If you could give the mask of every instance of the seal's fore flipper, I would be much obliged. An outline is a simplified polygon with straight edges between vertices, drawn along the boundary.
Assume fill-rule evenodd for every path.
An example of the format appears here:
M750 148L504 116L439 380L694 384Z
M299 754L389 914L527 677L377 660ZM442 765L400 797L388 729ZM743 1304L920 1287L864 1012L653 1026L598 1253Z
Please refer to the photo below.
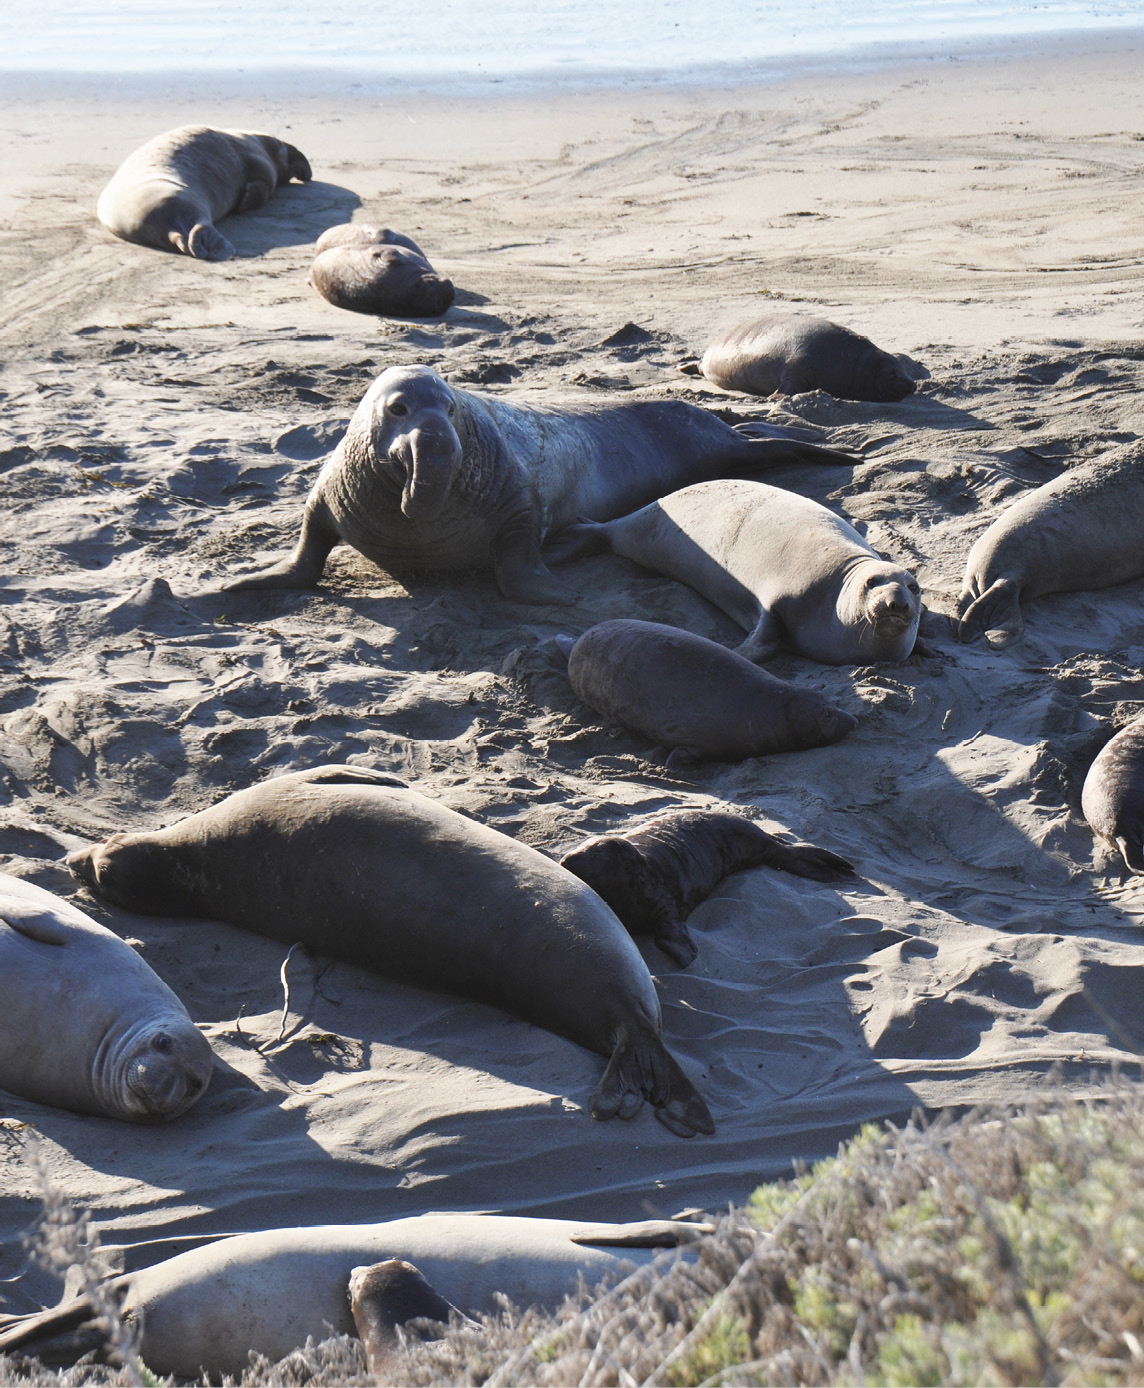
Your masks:
M340 785L366 785L408 789L407 782L391 774L363 766L349 765L329 765L316 768L304 773L302 779L311 784Z
M606 524L595 522L582 518L576 522L561 529L545 540L542 551L545 560L549 563L558 564L579 558L606 552L611 548Z
M755 626L745 641L735 648L735 653L754 663L758 663L771 657L777 652L781 643L782 627L780 620L772 613L763 609Z
M591 1114L596 1119L633 1116L645 1097L653 1104L657 1116L669 1130L682 1137L714 1133L715 1125L705 1102L668 1051L651 1024L635 1022L621 1026L610 1061L592 1099Z
M575 1244L601 1247L666 1248L686 1245L715 1232L717 1226L708 1222L667 1219L640 1221L618 1225L586 1225L573 1231L569 1237Z
M566 660L570 657L572 651L576 643L576 638L570 637L559 633L554 639L556 645Z
M1020 638L1024 624L1019 605L1020 586L1016 580L1007 578L997 580L974 600L968 601L969 593L963 593L959 603L960 619L957 626L957 638L964 642L973 640L984 631L991 646L1001 648Z
M57 947L67 945L69 938L68 929L51 913L13 901L0 902L0 920L25 937L40 943Z
M776 438L759 438L740 431L740 437L749 444L752 451L745 459L745 471L751 472L765 468L796 463L809 463L852 466L860 459L850 454L815 444Z
M246 184L233 210L239 212L250 212L263 206L270 198L272 189L266 181L261 179L252 180Z
M233 581L224 585L224 590L230 592L265 589L307 588L316 586L330 552L340 539L324 504L310 497L305 510L301 534L295 549L289 558L265 570Z
M1115 840L1117 846L1120 850L1126 865L1133 874L1144 875L1144 845L1139 827L1133 837L1121 836Z

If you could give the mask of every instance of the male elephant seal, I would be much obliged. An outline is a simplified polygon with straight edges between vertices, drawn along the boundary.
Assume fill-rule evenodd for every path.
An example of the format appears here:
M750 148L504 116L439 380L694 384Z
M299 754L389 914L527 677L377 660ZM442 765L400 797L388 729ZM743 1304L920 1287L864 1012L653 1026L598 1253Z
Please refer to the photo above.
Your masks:
M1070 468L1058 478L1028 493L1006 509L976 541L969 552L963 588L959 600L957 634L965 642L985 632L990 645L1001 649L1020 637L1024 624L1019 602L1050 593L1105 588L1144 575L1144 451L1137 445Z
M526 408L453 388L427 367L391 367L374 382L354 414L344 438L320 474L307 500L300 538L292 556L270 568L226 585L231 590L303 587L316 585L332 546L343 540L386 570L458 569L491 565L505 597L534 603L571 601L562 584L547 571L539 555L543 535L582 516L599 520L621 515L687 482L794 461L853 462L842 454L793 440L753 439L698 408L679 402L648 402L575 411Z
M454 300L453 282L437 274L418 246L411 239L389 229L367 224L344 224L329 229L318 239L308 281L323 297L338 308L380 316L431 317L445 313Z
M490 1215L433 1213L373 1224L317 1226L245 1234L209 1243L142 1271L115 1278L109 1290L123 1296L123 1315L141 1327L140 1358L155 1373L194 1380L205 1372L215 1383L224 1375L239 1376L249 1365L248 1352L252 1349L273 1361L282 1359L311 1335L320 1339L331 1333L355 1333L347 1291L352 1270L362 1264L398 1258L419 1270L433 1292L467 1315L496 1314L500 1294L522 1308L536 1305L551 1311L576 1290L582 1276L589 1285L653 1259L657 1248L685 1245L711 1232L712 1226L662 1220L626 1225L591 1225L565 1220ZM102 1344L106 1333L91 1323L93 1303L82 1297L45 1312L0 1321L0 1353L47 1354L55 1362L65 1362Z
M120 239L159 249L174 250L199 259L219 261L231 258L236 251L213 224L232 212L249 212L265 204L279 184L295 179L304 183L312 177L309 163L298 149L269 134L186 125L149 140L125 160L101 194L96 210L100 222Z
M822 746L836 742L857 726L855 717L832 706L819 692L781 680L717 643L678 628L627 618L598 623L575 641L561 636L556 641L568 659L569 680L578 696L597 712L672 749L666 764L675 770L701 759L727 761Z
M657 946L683 968L697 956L697 948L684 923L692 911L729 873L764 865L818 881L831 881L854 874L853 865L836 854L812 845L785 843L740 814L724 811L680 810L666 812L625 831L592 837L565 855L559 862L593 888L612 908L632 934L651 934Z
M210 1047L174 994L126 942L70 904L39 887L4 874L0 878L0 1087L30 1100L74 1111L129 1120L172 1119L187 1110L205 1090L214 1063Z
M919 585L912 574L879 557L848 522L810 499L759 482L725 479L693 485L608 524L583 522L569 527L545 548L545 556L553 563L608 550L690 585L751 634L737 652L753 662L769 658L784 642L795 652L821 662L836 665L905 660L913 650L921 609Z
M1108 742L1093 762L1085 779L1082 792L1082 810L1086 820L1097 835L1119 848L1129 870L1135 874L1144 874L1144 714L1123 728Z
M595 1118L632 1117L647 1097L666 1126L683 1137L715 1131L707 1106L663 1045L656 987L639 952L611 910L579 880L537 851L425 798L389 775L354 766L327 766L262 782L160 832L115 835L104 844L71 854L67 862L88 886L129 911L220 919L287 943L295 941L399 979L492 1004L611 1058L590 1105Z
M821 390L837 398L880 402L899 401L915 391L915 385L895 358L863 336L823 318L802 314L769 314L734 326L708 346L699 365L702 375L721 388L762 396Z

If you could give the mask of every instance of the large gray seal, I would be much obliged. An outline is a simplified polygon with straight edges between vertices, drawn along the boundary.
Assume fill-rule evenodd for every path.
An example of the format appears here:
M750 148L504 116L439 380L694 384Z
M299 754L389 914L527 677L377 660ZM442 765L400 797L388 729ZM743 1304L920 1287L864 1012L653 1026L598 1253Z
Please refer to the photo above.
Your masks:
M715 1130L703 1099L663 1045L657 989L637 948L612 911L578 879L535 850L422 796L391 776L355 766L328 766L268 780L159 832L115 835L104 844L72 854L67 862L88 886L125 909L154 914L219 919L287 943L295 941L396 978L490 1003L606 1056L610 1062L591 1101L593 1117L632 1116L647 1097L666 1126L683 1137Z
M185 1111L205 1092L214 1060L208 1042L192 1022L181 1002L127 943L69 903L32 884L0 874L0 1087L29 1100L78 1112L129 1120L172 1119Z
M765 865L818 881L831 881L854 874L852 865L838 855L810 844L787 844L741 815L727 811L677 810L666 812L620 833L593 836L562 857L560 863L591 886L611 907L633 935L650 934L658 947L684 968L697 956L697 948L685 925L686 918L728 873Z
M708 345L699 365L702 375L722 388L762 396L821 390L837 398L881 402L899 401L915 391L915 384L896 359L863 336L824 318L803 314L776 313L738 323Z
M448 278L438 275L416 243L400 233L373 224L346 224L329 228L317 241L308 281L329 303L346 310L382 316L429 317L443 315L455 299L454 286Z
M176 251L200 259L219 261L231 258L236 251L213 224L230 213L254 211L268 200L278 185L294 179L304 182L312 177L309 163L298 149L272 135L202 126L183 126L155 137L126 158L100 196L96 211L101 224L121 239L159 249Z
M575 641L559 636L556 643L567 656L569 680L579 697L597 712L671 749L666 765L674 770L702 760L730 761L827 745L838 741L858 725L855 717L831 705L819 692L776 678L736 653L701 636L668 625L619 618L595 625Z
M800 655L831 665L905 660L914 648L921 608L919 584L911 573L881 558L847 521L812 500L759 482L725 479L687 487L622 518L603 524L583 522L569 527L546 547L545 555L552 563L608 550L692 586L750 633L737 652L751 661L765 660L784 643Z
M1144 453L1138 445L1078 465L1014 502L977 540L969 552L958 610L957 634L961 640L970 641L984 632L990 645L1001 649L1019 638L1025 626L1019 603L1045 594L1110 587L1144 575Z
M492 567L503 595L524 602L568 602L572 599L542 563L540 547L545 534L582 516L599 520L621 515L687 482L794 461L853 463L842 454L790 439L753 439L704 411L681 402L648 402L573 411L528 408L453 388L426 366L388 368L370 387L308 497L299 542L289 559L227 585L230 590L308 587L317 583L331 548L342 540L390 572Z
M1144 875L1144 715L1140 715L1116 733L1094 760L1085 779L1082 792L1082 813L1096 834L1119 849L1130 872Z
M397 1258L417 1268L435 1293L467 1315L496 1314L503 1295L519 1306L555 1310L583 1279L589 1285L655 1258L657 1248L686 1245L711 1232L711 1226L664 1220L615 1225L496 1215L432 1213L374 1224L314 1226L244 1234L212 1242L144 1270L114 1279L107 1290L121 1297L124 1317L141 1328L140 1357L153 1372L196 1381L204 1371L214 1383L227 1374L237 1379L248 1366L250 1349L279 1361L312 1335L320 1340L330 1333L355 1333L346 1289L355 1266ZM106 1332L92 1322L93 1304L83 1296L44 1312L0 1320L0 1353L51 1353L52 1360L67 1362L103 1343Z

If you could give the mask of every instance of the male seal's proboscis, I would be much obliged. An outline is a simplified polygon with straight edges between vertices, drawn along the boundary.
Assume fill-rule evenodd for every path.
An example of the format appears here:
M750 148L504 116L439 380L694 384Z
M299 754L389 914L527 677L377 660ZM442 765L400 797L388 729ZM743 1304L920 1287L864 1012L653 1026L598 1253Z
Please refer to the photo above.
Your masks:
M0 1087L29 1100L82 1113L135 1121L173 1119L193 1105L206 1089L214 1063L209 1043L192 1022L180 1000L127 943L69 903L32 884L7 875L0 875Z
M881 558L846 520L813 501L763 483L735 478L693 485L607 524L581 522L556 535L544 553L554 563L609 550L690 585L751 634L736 650L750 661L763 661L783 646L825 664L840 665L906 660L914 648L921 611L920 588L913 574Z
M112 1282L108 1292L123 1297L123 1316L140 1329L139 1355L151 1371L188 1380L238 1378L249 1365L250 1350L279 1361L308 1339L355 1332L347 1290L355 1267L395 1259L412 1266L428 1284L414 1304L425 1309L438 1297L467 1315L496 1314L504 1296L517 1306L553 1310L584 1281L590 1287L628 1267L651 1262L657 1249L685 1247L713 1231L710 1224L656 1219L628 1224L589 1224L567 1220L476 1214L431 1213L380 1223L269 1230L218 1240ZM0 1319L0 1353L47 1356L51 1363L69 1362L106 1344L106 1330L89 1298L81 1296L44 1312ZM400 1308L391 1307L384 1313L396 1319Z
M1018 639L1025 628L1020 602L1046 594L1109 587L1144 575L1144 450L1136 445L1075 466L1014 502L976 541L969 552L958 610L957 635L966 642L985 633L990 646L1001 649Z
M231 213L252 211L264 205L278 186L294 179L306 183L312 176L309 163L298 149L272 135L202 126L185 126L167 132L147 142L124 161L103 191L97 205L97 217L106 228L122 240L212 261L227 260L236 254L232 245L217 229L214 223Z
M594 1118L632 1117L648 1098L665 1127L682 1136L715 1131L707 1106L662 1042L659 1000L651 975L625 928L595 892L541 853L422 796L391 776L354 766L330 766L270 779L161 831L115 835L104 844L72 854L67 862L89 887L129 911L219 919L287 943L295 941L390 976L493 1004L610 1058L590 1104Z
M568 675L575 692L595 711L668 747L667 767L677 771L702 760L730 761L827 745L838 741L858 725L854 716L831 705L818 691L781 680L727 648L698 635L668 625L617 618L593 626L577 640L557 636L557 644L568 659Z
M1097 835L1118 848L1129 871L1144 876L1144 714L1136 718L1115 734L1098 755L1088 771L1082 790L1082 811L1086 820Z
M728 873L763 865L817 881L832 881L854 875L853 865L835 853L810 844L786 843L742 815L727 811L672 810L639 823L626 830L591 837L561 858L561 864L588 883L611 907L633 935L647 934L682 968L692 963L698 950L684 923L692 911Z
M680 402L646 402L578 410L540 410L456 389L426 366L388 368L370 387L308 497L299 542L289 559L226 585L229 590L311 587L318 582L330 550L341 540L390 572L492 567L503 595L527 603L567 603L573 599L540 559L543 536L581 517L602 520L623 514L686 483L791 462L853 463L848 456L796 440L750 437L703 410Z

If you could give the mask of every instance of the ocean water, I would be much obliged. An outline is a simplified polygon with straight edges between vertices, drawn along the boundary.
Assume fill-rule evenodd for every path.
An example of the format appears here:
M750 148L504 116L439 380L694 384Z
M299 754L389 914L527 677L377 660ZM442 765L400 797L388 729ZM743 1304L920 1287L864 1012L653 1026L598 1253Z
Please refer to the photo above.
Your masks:
M331 70L399 80L430 81L433 85L614 80L645 73L671 77L720 69L773 69L787 59L875 54L886 44L962 48L976 41L1144 26L1144 0L868 0L635 0L406 0L396 5L374 0L182 0L5 0L0 72L143 73L172 70L227 72L279 69Z

